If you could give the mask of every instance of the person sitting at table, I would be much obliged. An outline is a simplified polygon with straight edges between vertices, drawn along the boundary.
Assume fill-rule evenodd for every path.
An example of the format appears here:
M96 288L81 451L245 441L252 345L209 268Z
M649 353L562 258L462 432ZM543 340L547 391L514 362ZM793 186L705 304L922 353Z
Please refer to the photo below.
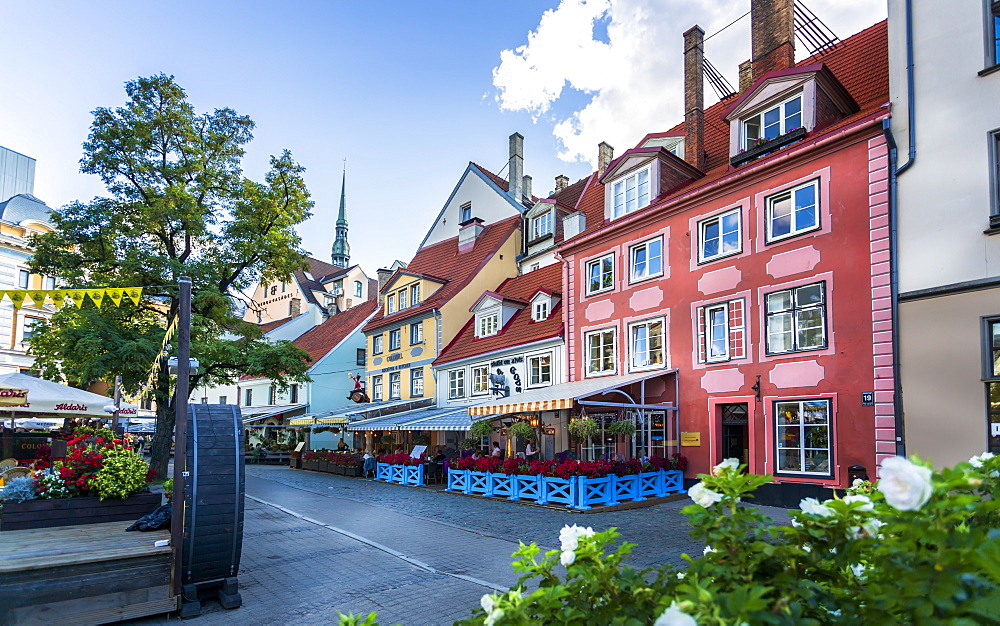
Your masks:
M501 450L498 443L494 441L493 446L493 448L491 454L491 456L496 457L500 457L501 455Z
M439 447L437 452L435 456L433 457L433 461L439 463L444 461L447 457L444 452L442 448Z
M478 450L473 452L471 457L475 462L475 460L479 460L481 457Z

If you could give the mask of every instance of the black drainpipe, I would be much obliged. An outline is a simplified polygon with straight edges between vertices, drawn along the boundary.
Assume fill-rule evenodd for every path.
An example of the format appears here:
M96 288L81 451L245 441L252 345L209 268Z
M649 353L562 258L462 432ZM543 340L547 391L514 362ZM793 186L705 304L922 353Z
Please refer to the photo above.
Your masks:
M891 299L893 367L894 391L893 405L896 436L896 456L905 456L905 438L899 356L899 309L898 264L897 256L898 250L897 228L898 222L897 178L913 164L916 156L915 138L914 64L913 57L912 13L911 0L904 0L905 22L907 99L908 139L908 157L906 163L897 168L898 150L891 130L890 119L882 120L883 132L889 148L889 212L890 242L890 277Z

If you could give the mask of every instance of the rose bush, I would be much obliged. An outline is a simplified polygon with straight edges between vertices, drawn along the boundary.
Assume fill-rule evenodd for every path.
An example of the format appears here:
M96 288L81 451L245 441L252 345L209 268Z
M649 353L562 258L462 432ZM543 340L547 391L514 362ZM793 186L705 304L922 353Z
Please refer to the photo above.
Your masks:
M566 526L559 535L560 548L541 555L537 544L520 545L514 567L522 574L516 587L507 593L485 596L471 618L458 624L645 624L664 625L805 624L964 624L997 623L1000 586L1000 534L995 529L1000 509L1000 459L982 456L953 468L932 472L918 461L892 462L873 490L861 480L844 494L825 501L804 499L790 526L776 525L760 511L742 504L771 477L750 475L736 461L722 463L690 490L696 503L683 508L691 524L691 536L705 544L704 555L696 559L685 555L686 569L634 570L622 564L633 546L627 543L614 545L619 533Z

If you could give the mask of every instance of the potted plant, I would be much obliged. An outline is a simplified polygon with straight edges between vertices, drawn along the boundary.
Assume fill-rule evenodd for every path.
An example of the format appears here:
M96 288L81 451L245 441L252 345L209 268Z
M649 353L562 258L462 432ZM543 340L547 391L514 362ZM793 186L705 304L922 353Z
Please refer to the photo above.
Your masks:
M632 437L636 431L636 425L630 420L616 420L609 425L606 429L607 433L615 435L623 435L627 437Z
M571 421L567 428L570 434L579 441L585 442L590 440L597 435L599 428L595 420L589 417L582 417Z
M537 437L535 430L526 422L516 422L507 428L509 436L528 441L535 441Z
M490 420L483 420L472 424L469 430L470 437L477 440L481 440L491 435L494 430Z
M471 438L465 438L460 442L459 447L462 450L469 450L469 451L478 449L480 445L479 441Z

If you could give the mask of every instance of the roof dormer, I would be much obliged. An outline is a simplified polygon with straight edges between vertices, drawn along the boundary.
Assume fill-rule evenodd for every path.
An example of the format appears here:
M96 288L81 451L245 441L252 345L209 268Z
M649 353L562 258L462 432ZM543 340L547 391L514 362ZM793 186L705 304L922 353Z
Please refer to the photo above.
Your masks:
M813 130L827 125L857 110L858 105L824 64L814 64L769 73L765 75L727 109L724 118L730 124L730 161L734 167L797 141Z
M549 318L560 300L560 296L547 290L541 289L530 299L532 322L542 322Z
M516 313L525 307L527 303L517 300L506 298L496 293L487 291L480 298L469 310L475 314L474 331L475 337L480 338L498 334Z
M599 181L605 188L605 218L613 220L649 206L655 199L665 193L683 186L703 176L702 172L690 165L664 146L651 145L631 149L611 163Z

